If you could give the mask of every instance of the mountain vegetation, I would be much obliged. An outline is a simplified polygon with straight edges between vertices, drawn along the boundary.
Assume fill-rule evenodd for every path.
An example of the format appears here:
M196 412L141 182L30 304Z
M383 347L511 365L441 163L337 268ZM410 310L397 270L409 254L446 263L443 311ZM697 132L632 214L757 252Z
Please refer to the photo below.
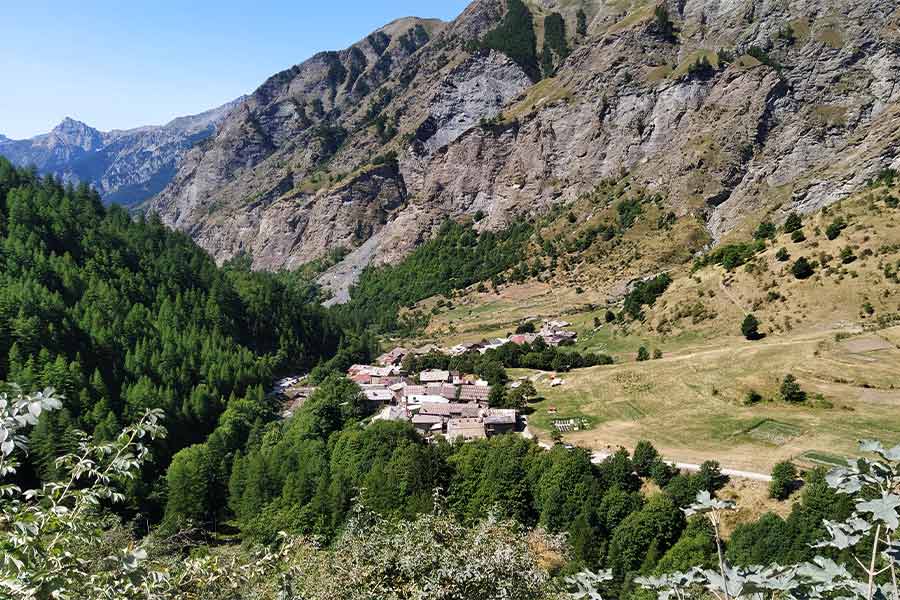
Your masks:
M313 305L310 284L293 276L255 273L235 264L221 269L187 237L170 231L155 219L134 220L119 207L104 208L97 193L85 186L62 186L54 178L40 178L0 160L0 379L30 389L55 388L65 399L63 408L42 418L35 429L28 471L35 478L52 478L57 474L56 457L74 448L74 430L85 430L97 440L112 440L123 425L133 422L148 409L162 409L170 435L156 450L156 460L129 486L135 509L153 515L160 510L159 475L177 450L206 439L222 415L250 421L237 426L237 437L257 419L266 419L269 409L263 405L263 390L275 375L286 370L307 369L336 352L343 335L321 308Z
M507 4L507 12L497 27L486 34L481 42L483 47L503 52L519 65L532 80L536 81L541 78L536 49L537 42L532 13L522 0L509 0Z
M445 294L491 278L520 263L523 257L524 245L532 233L532 227L526 222L518 222L503 231L478 233L473 226L446 220L433 239L425 243L399 264L370 268L363 272L357 284L351 290L351 301L339 308L339 314L358 328L372 326L381 331L390 331L400 327L413 328L422 321L414 315L399 316L400 309L411 306L420 300L439 294Z

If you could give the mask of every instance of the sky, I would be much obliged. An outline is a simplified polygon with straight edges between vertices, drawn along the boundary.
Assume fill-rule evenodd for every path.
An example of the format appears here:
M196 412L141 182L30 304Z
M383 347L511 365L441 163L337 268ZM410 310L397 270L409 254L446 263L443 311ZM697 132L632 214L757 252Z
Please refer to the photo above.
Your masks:
M0 73L3 83L0 95L0 134L17 140L48 132L67 115L101 130L120 129L165 123L177 116L196 114L251 92L269 76L302 61L319 51L342 49L396 18L413 15L451 20L465 8L469 0L270 0L177 0L30 0L7 3L0 12Z

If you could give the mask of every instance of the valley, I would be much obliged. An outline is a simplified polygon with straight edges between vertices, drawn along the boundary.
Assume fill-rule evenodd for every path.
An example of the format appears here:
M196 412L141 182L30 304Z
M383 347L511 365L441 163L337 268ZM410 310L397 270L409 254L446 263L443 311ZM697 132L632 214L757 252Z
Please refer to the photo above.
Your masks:
M897 599L900 557L900 315L900 11L893 0L474 0L451 20L400 16L340 50L317 51L225 106L158 126L103 132L68 117L48 134L17 141L0 136L0 233L0 599L221 600L602 600ZM198 43L229 18L266 25L226 5L183 5ZM298 42L309 23L329 34L351 30L345 7L306 5L289 42ZM267 40L249 37L236 42L252 61ZM253 17L282 18L273 6L253 6Z

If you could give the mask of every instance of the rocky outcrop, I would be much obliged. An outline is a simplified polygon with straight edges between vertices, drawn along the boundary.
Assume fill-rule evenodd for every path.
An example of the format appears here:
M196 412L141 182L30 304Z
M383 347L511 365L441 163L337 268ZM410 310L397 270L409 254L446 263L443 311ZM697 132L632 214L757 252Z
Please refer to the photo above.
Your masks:
M501 228L517 215L537 213L590 191L603 179L624 177L659 194L678 216L703 219L715 239L752 217L813 209L847 196L884 168L900 166L900 56L898 34L900 11L893 0L867 0L844 4L818 0L680 0L661 3L669 17L648 2L605 3L546 0L530 3L539 25L543 16L559 10L566 20L571 52L553 77L533 84L518 65L500 52L478 50L476 42L503 17L503 1L477 0L452 24L408 19L395 22L342 52L322 54L269 80L223 123L216 136L190 152L169 187L150 204L169 224L187 231L221 261L246 252L257 268L289 268L321 256L339 245L350 253L321 279L340 299L365 265L396 261L431 234L444 219L484 213L478 228ZM579 7L588 16L586 34L574 33Z
M196 115L177 118L164 126L150 126L133 129L102 132L74 119L66 118L49 133L26 140L12 140L0 135L0 154L19 166L35 166L40 174L51 174L66 182L85 182L97 189L105 201L129 205L136 205L162 190L172 178L184 153L194 144L212 135L231 110L244 99L240 98L215 109Z

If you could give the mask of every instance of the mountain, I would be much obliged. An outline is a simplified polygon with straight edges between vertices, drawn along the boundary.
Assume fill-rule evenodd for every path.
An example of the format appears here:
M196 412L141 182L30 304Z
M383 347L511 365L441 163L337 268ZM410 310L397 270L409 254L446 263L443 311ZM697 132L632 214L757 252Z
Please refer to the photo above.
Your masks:
M704 0L603 2L550 0L477 0L451 23L410 18L393 22L347 49L320 54L269 79L225 119L215 135L189 151L169 185L147 204L169 225L187 232L219 261L248 254L257 269L294 268L342 247L347 256L321 278L340 302L365 265L395 262L435 233L443 220L478 216L477 229L500 229L520 215L538 215L556 205L573 203L607 180L626 181L656 194L677 219L700 222L713 243L748 221L766 215L778 222L792 210L809 212L850 195L885 168L900 166L900 53L897 49L900 12L892 0L864 0L839 6L822 0L799 0L788 4L759 0Z
M81 122L67 117L49 133L26 140L13 140L0 135L0 153L18 166L36 166L40 173L50 173L67 182L87 182L96 188L107 202L135 205L163 189L176 171L178 163L185 152L194 144L212 135L218 125L244 98L239 99L197 115L176 118L164 126L149 126L132 129L101 132Z

